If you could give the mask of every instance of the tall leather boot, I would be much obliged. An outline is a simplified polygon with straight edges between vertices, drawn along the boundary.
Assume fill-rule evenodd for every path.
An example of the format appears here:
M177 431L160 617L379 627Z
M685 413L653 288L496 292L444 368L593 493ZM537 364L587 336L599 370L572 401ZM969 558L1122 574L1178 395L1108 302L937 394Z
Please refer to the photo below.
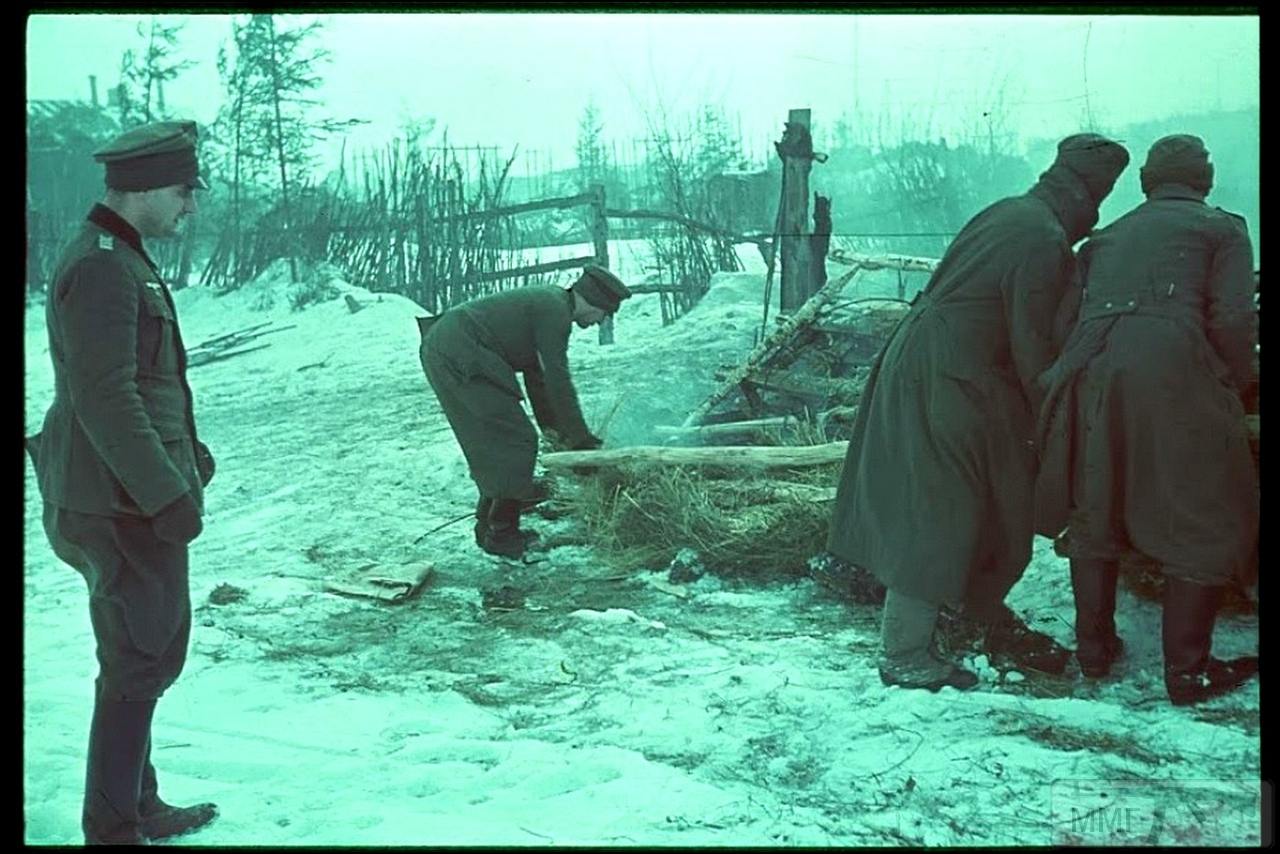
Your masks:
M481 495L478 500L475 513L476 518L475 529L474 528L476 545L483 546L483 540L489 529L489 516L494 500Z
M141 778L138 810L140 835L151 841L170 838L190 832L211 822L217 816L217 806L211 803L203 803L188 807L179 807L168 804L159 797L156 771L150 760L150 742L148 742Z
M1197 584L1181 579L1166 576L1163 602L1162 635L1166 689L1172 703L1179 706L1192 704L1228 693L1244 683L1258 672L1258 656L1247 656L1224 662L1210 656L1213 629L1224 588Z
M488 516L488 529L485 533L480 544L481 548L488 553L503 557L518 559L523 556L527 543L527 539L519 527L521 512L521 500L500 498L494 500Z
M82 824L86 844L140 844L143 840L139 826L139 806L143 766L146 760L155 700L131 701L109 699L99 696L96 701L90 730Z
M1102 678L1109 674L1112 666L1123 652L1123 643L1116 633L1114 619L1119 564L1115 561L1070 558L1070 569L1076 612L1075 628L1077 645L1076 655L1082 674L1090 678Z

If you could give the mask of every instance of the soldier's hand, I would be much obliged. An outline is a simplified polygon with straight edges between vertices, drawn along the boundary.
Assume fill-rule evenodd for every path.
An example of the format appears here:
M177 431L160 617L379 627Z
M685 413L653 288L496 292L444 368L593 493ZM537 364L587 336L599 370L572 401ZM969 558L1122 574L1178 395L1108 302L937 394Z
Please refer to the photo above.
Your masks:
M202 442L197 441L196 454L197 467L201 482L202 487L207 487L211 481L216 470L216 463L212 454L207 445Z
M180 498L163 508L151 521L153 531L160 539L174 544L185 545L191 542L199 536L203 528L200 511L189 493L184 493Z
M541 437L542 452L560 452L572 449L568 442L559 432L552 428L548 428L542 431Z

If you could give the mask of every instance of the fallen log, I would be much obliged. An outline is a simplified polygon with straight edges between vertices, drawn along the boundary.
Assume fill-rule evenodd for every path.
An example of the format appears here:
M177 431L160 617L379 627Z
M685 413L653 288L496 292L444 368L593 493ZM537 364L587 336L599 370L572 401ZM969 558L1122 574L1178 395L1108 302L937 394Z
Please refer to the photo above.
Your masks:
M764 418L693 426L689 427L679 426L658 426L654 428L656 435L674 438L708 438L735 435L773 428L781 428L799 425L802 420L794 416L777 416Z
M647 463L668 466L710 466L759 469L803 467L842 462L849 443L840 441L811 446L715 446L684 448L645 446L587 451L567 451L548 453L541 457L542 464L549 470L610 468L623 465Z
M654 428L657 435L675 438L709 438L730 435L738 435L765 429L795 427L806 422L801 417L793 415L786 415L755 419L690 426L658 426ZM830 419L843 420L851 420L857 411L857 405L847 407L837 407L820 413L812 420L820 426Z

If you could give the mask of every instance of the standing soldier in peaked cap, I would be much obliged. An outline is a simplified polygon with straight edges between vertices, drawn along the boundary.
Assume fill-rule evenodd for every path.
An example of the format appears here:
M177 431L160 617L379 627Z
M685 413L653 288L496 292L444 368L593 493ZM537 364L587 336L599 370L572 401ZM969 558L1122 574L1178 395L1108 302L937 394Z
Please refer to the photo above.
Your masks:
M597 449L602 443L585 424L570 375L567 357L568 337L573 323L585 329L612 315L631 293L623 282L601 266L589 265L569 290L547 286L518 288L466 302L445 312L424 330L420 354L425 374L458 440L479 491L475 531L476 542L485 552L506 557L522 557L530 536L518 528L523 502L534 497L533 471L537 452L537 434L519 404L522 398L515 374L521 373L535 419L542 431L555 433L562 444L573 450Z
M872 573L886 586L880 675L884 684L931 690L974 687L978 676L938 656L933 641L942 605L954 607L979 629L986 651L1009 654L1020 666L1062 673L1070 654L1045 634L1030 630L1003 602L1030 560L1034 533L1033 499L1037 460L1033 430L1040 392L1036 380L1057 354L1055 320L1075 270L1072 248L1097 222L1098 208L1129 161L1128 152L1115 142L1093 134L1077 134L1060 141L1055 161L1027 193L995 202L966 223L878 357L860 404L840 481L827 548L839 557Z
M151 724L157 700L179 675L187 654L191 617L188 582L188 544L202 532L202 491L213 475L214 461L197 437L183 346L170 294L142 240L174 236L182 219L197 210L193 190L206 187L198 172L194 122L164 122L131 129L94 154L106 167L106 194L59 257L46 303L46 320L56 391L40 433L27 439L44 504L44 528L55 553L86 578L99 669L89 741L82 823L86 843L137 843L174 836L205 824L217 814L213 804L174 808L160 799L151 754Z
M1258 672L1257 655L1222 661L1210 656L1213 627L1224 587L1234 579L1247 585L1255 579L1260 510L1259 482L1249 446L1242 398L1257 394L1258 373L1252 249L1244 219L1205 203L1215 172L1202 140L1187 134L1157 140L1139 174L1147 200L1092 237L1080 250L1084 294L1078 322L1063 353L1045 377L1049 392L1039 421L1045 461L1040 474L1038 527L1043 534L1054 537L1068 524L1071 575L1076 608L1077 660L1086 677L1105 677L1124 649L1113 624L1120 556L1131 548L1159 562L1164 578L1162 637L1166 691L1175 706L1195 703L1232 691Z

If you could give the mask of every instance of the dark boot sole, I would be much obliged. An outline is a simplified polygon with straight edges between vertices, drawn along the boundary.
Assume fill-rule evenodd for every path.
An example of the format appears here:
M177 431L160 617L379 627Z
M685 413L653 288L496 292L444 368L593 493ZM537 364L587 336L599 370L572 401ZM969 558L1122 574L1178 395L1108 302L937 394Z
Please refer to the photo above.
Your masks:
M139 824L140 835L151 841L173 838L191 833L211 823L218 816L215 804L207 803L186 807L169 807L149 816L142 817Z
M960 671L953 673L947 677L926 683L912 683L899 680L881 671L880 676L883 685L887 687L900 687L906 689L920 689L935 693L946 687L952 687L962 691L970 690L979 684L979 677L967 671Z

